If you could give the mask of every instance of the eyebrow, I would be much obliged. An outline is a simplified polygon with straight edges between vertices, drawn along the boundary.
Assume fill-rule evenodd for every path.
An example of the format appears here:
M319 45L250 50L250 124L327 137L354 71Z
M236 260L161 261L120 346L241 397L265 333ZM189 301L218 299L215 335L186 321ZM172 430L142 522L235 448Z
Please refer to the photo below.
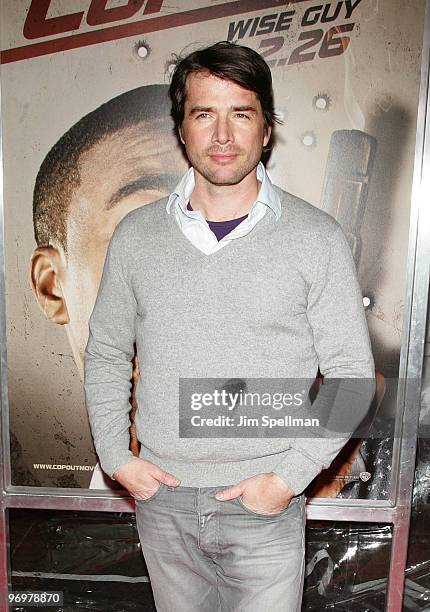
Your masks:
M199 112L212 112L217 110L213 107L199 106L195 106L190 109L190 115L195 114ZM256 107L249 105L241 105L243 106L239 106L229 107L232 111L236 112L241 111L239 112L248 111L257 112L257 111Z
M152 175L144 175L135 180L128 182L115 191L114 194L110 197L105 206L105 210L110 210L116 206L123 199L139 191L150 191L169 192L180 179L180 175L173 173L159 173Z

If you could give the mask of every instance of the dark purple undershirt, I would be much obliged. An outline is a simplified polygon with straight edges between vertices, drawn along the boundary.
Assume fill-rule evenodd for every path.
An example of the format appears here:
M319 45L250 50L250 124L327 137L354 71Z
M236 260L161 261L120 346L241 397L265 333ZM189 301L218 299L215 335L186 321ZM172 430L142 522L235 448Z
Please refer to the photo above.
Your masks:
M239 218L230 220L222 221L207 221L208 225L211 230L215 235L218 241L228 234L248 216L247 214ZM187 209L191 211L193 210L190 203L187 204Z

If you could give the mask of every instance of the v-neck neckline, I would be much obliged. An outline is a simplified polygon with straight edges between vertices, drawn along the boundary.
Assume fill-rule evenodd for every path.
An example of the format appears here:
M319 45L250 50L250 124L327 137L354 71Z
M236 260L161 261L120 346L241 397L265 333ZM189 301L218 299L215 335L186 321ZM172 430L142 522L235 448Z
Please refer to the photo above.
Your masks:
M248 243L256 238L256 234L265 234L275 229L277 219L275 215L272 211L267 211L263 218L259 220L255 226L244 236L237 237L220 249L210 254L206 254L193 244L183 232L176 221L174 209L172 208L169 213L165 211L169 228L172 233L177 235L179 244L183 247L193 256L201 260L206 266L217 261L221 258L238 250L238 248L245 248Z

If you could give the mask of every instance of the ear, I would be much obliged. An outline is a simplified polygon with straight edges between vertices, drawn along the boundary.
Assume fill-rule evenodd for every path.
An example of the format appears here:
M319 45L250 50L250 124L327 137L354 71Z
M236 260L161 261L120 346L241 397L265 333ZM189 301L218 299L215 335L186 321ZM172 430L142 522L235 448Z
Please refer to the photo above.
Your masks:
M47 319L61 325L69 323L70 321L66 305L61 286L60 280L64 271L64 265L61 254L58 249L51 247L42 247L34 250L31 258L29 271L30 275L30 283L40 308L45 315Z
M178 133L180 138L180 142L181 141L183 145L185 145L185 141L184 140L182 131L182 127L178 127Z
M265 133L263 141L263 147L267 146L268 143L270 139L272 131L272 127L268 126L265 129Z

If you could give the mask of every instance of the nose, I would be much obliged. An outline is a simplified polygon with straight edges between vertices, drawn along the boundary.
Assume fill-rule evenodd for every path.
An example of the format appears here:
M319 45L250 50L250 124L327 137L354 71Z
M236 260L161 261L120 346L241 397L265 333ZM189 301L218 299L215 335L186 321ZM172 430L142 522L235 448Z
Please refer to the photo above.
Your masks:
M224 145L230 142L233 142L234 138L230 122L228 117L223 117L219 116L214 126L214 130L212 138L212 142L217 144Z

